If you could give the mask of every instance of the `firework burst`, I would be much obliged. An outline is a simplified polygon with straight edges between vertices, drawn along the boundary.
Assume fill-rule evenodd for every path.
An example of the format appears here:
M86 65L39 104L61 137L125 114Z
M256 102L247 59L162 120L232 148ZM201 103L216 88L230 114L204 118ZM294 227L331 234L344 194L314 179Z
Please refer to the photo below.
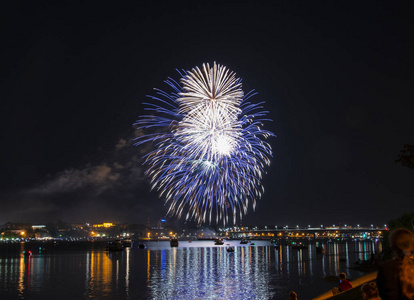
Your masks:
M151 179L151 188L156 189L169 206L168 214L180 217L184 215L186 219L194 219L200 223L211 221L215 216L217 224L221 219L225 225L231 215L234 223L246 213L250 204L255 209L256 200L262 197L264 190L261 180L266 166L270 165L271 146L263 140L274 134L269 131L262 129L267 111L263 111L262 103L252 103L248 101L254 92L244 94L240 79L225 67L215 63L211 66L204 63L201 70L197 67L187 72L183 71L179 82L170 78L165 82L172 88L169 93L156 89L158 96L148 96L154 101L145 104L149 114L140 116L134 125L138 128L154 132L144 134L136 139L136 146L151 141L155 149L144 156L147 167L146 175Z

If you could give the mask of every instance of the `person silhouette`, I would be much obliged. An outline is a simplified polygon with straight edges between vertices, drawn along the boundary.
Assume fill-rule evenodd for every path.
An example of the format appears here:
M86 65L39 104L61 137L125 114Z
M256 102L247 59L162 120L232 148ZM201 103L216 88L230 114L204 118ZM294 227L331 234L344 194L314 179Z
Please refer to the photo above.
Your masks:
M414 299L414 260L413 256L414 252L414 234L410 231L404 228L400 228L393 231L390 235L390 244L394 255L393 259L386 262L380 266L376 280L379 294L382 299L392 300L397 299Z
M338 286L339 292L343 292L352 288L353 287L351 282L346 278L346 274L344 273L340 273L339 276L340 282Z
M361 286L361 290L363 294L365 300L380 300L379 295L379 293L375 282L371 282L369 283L365 283Z

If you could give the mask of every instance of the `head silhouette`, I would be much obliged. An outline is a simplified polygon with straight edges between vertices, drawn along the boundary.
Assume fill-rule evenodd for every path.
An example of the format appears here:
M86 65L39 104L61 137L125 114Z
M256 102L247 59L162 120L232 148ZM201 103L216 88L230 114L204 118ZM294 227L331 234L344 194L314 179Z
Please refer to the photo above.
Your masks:
M364 299L377 299L379 296L378 290L375 282L369 282L371 283L366 283L362 285L361 290L362 291L364 295Z
M289 300L297 300L298 298L297 297L297 293L293 291L289 294Z
M397 257L402 257L406 255L410 256L414 250L414 236L412 232L404 228L400 228L395 230L391 233L389 240L390 240L390 242L391 248L394 252Z
M390 236L390 245L396 256L396 259L401 262L399 274L399 278L401 283L401 288L404 295L409 299L414 299L414 259L410 258L414 253L414 234L410 231L404 228L400 228L392 232Z

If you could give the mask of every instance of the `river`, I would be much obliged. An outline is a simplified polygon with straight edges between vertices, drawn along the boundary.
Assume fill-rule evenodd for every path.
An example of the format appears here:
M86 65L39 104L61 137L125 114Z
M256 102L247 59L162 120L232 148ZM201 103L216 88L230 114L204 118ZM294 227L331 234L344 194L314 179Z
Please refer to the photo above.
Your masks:
M275 247L268 241L254 241L255 245L240 245L239 241L227 241L221 246L215 246L213 241L180 241L178 248L171 248L168 241L162 242L146 242L146 249L139 249L137 241L132 247L120 252L107 252L103 242L71 242L54 245L53 243L0 243L0 299L179 299L288 299L289 291L296 291L301 299L310 299L334 287L336 283L323 280L327 276L336 276L341 272L346 272L349 278L353 279L366 274L354 268L356 261L369 259L371 254L381 252L382 242L371 242L324 243L325 254L316 253L315 244L311 244L308 250L296 250L286 245ZM235 251L230 253L225 250L230 246L234 246ZM32 251L32 256L23 256L23 251ZM46 249L39 252L39 247Z

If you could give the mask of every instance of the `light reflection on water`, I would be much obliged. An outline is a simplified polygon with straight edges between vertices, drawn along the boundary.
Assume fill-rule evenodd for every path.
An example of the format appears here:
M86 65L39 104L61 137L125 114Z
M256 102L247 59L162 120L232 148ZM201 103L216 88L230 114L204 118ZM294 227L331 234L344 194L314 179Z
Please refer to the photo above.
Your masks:
M237 247L234 253L228 253L224 247L215 247L191 248L158 250L154 252L155 263L161 259L161 267L153 267L150 276L150 296L154 299L215 299L219 297L223 299L270 299L273 295L269 282L270 266L268 253L271 247Z
M58 249L50 248L50 251L41 254L34 251L32 257L25 257L20 254L34 245L22 243L14 246L0 244L0 299L168 299L286 299L289 292L293 289L306 300L333 288L333 283L323 281L323 277L345 271L351 279L365 274L352 268L357 260L369 259L371 252L377 253L383 249L381 243L367 242L334 243L324 244L326 254L316 253L315 244L307 250L294 250L287 246L273 247L266 241L255 241L256 246L240 245L238 241L225 242L235 247L235 252L228 253L225 246L214 246L212 241L199 241L190 243L183 241L178 248L170 248L168 242L147 243L148 249L128 248L122 252L109 253L104 250L104 244L96 244L88 248Z

